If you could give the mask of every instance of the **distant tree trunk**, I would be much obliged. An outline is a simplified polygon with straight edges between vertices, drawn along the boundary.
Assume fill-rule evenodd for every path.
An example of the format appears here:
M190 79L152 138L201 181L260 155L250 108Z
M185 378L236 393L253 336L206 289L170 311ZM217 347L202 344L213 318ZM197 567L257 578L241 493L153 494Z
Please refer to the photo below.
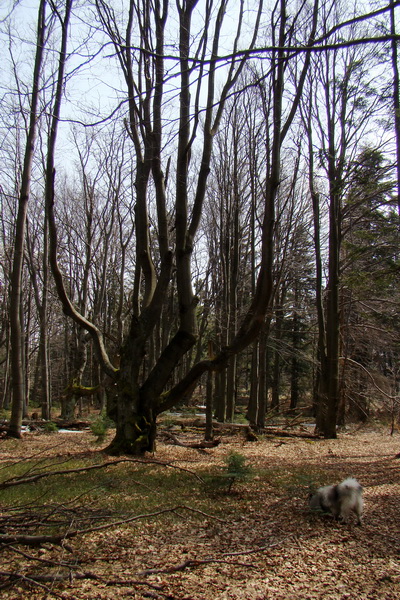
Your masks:
M394 39L396 32L395 5L394 0L390 0L390 4L391 8L390 13L390 22L391 34L393 38L391 42L393 79L393 108L395 129L396 145L396 158L397 180L397 192L398 214L400 220L400 82L398 62L398 40Z
M211 370L207 372L206 395L206 417L205 436L205 440L210 441L213 439L213 387L215 375Z
M240 252L240 242L241 236L239 220L240 211L239 170L239 148L238 139L239 135L237 121L237 111L235 110L233 114L233 171L232 176L233 182L232 189L231 212L231 224L229 228L230 246L230 253L229 292L228 306L229 314L228 344L234 339L237 332L238 290L238 283ZM233 355L229 362L227 376L227 420L233 423L237 391L236 386L237 355Z
M61 403L61 418L69 421L74 419L75 415L75 409L77 402L81 397L79 389L82 385L82 378L87 364L88 344L89 341L87 333L81 328L73 328L77 330L73 338L70 353L72 362L71 375L70 381L66 388L64 396Z
M227 405L226 416L228 422L234 422L234 416L236 400L237 391L236 380L236 375L237 357L233 356L230 361L227 371Z
M255 426L257 423L259 408L259 382L260 370L262 367L259 360L259 340L257 339L253 342L252 347L250 369L250 384L249 399L247 408L246 417L251 426Z
M289 410L294 411L297 407L299 400L300 393L299 386L299 375L300 365L299 357L300 345L300 329L298 309L299 297L299 288L295 283L294 298L294 303L292 327L292 356L290 372L290 401Z
M218 422L224 423L226 419L226 370L221 371L216 373L215 380L214 402L215 410L215 417Z
M27 400L26 395L25 377L23 357L23 338L21 318L22 304L22 295L21 290L25 243L25 236L28 204L30 193L32 167L37 131L38 110L40 89L40 79L44 48L45 32L45 16L46 0L41 0L38 12L36 50L31 100L29 128L28 128L19 199L15 233L13 264L11 278L10 308L11 342L12 401L12 408L8 431L8 435L15 437L20 437L24 406Z
M48 229L46 219L44 219L43 232L43 254L41 263L42 281L41 289L40 290L38 269L35 263L35 249L29 233L29 227L27 230L27 247L28 267L30 274L30 280L34 294L36 307L39 319L39 344L37 362L35 372L35 380L31 397L36 401L40 398L41 412L42 419L50 420L51 412L50 377L49 356L49 350L48 341L49 337L48 322L49 269L48 264Z
M290 380L290 403L289 407L290 411L294 411L297 407L299 400L299 360L298 356L299 348L299 321L296 308L293 315L292 344L291 373Z
M21 312L20 321L22 325L22 359L24 378L24 393L23 410L22 412L23 418L27 418L28 414L30 382L31 382L31 373L29 357L30 353L29 348L30 339L28 333L31 329L32 309L32 294L30 288L28 293L26 296L26 300L24 304L21 301Z
M49 357L48 342L49 334L47 318L47 298L43 297L43 302L42 306L43 314L43 320L41 320L40 342L39 340L40 348L41 382L41 417L46 420L51 420L51 404L50 381L50 374ZM47 291L45 288L43 293L47 296Z
M313 411L316 418L316 427L317 431L323 431L324 423L324 409L326 402L325 390L323 388L323 374L326 369L325 365L326 361L326 348L325 317L323 303L323 275L321 241L320 208L320 198L314 183L314 153L311 120L312 94L310 91L309 100L309 104L306 110L305 121L305 125L307 133L309 153L309 186L312 204L313 214L313 230L315 257L316 272L315 293L318 329L317 340L317 355L318 365L316 369L315 384L313 398Z
M259 346L259 367L260 369L258 383L258 401L257 424L257 428L265 428L265 419L267 410L268 390L268 376L267 353L267 339L268 335L266 326L260 333Z
M283 319L283 307L282 309L284 293L282 291L282 295L277 307L275 309L275 344L273 364L273 371L271 385L271 408L277 412L280 412L280 400L281 378L281 349L282 341Z
M0 408L8 410L10 405L10 400L9 402L11 385L10 378L10 344L8 332L7 333L5 347L6 352L6 356L4 364L4 386L2 392L2 396L0 402Z

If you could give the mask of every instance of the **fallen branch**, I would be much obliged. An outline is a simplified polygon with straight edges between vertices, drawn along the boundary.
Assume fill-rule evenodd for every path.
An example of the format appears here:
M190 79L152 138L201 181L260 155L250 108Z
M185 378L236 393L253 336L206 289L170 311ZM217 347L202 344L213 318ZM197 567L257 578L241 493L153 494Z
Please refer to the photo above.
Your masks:
M55 561L48 559L33 556L19 549L12 546L7 546L7 550L12 551L29 560L39 562L53 567L62 568L72 568L76 567L76 564L69 563L64 561Z
M136 574L139 576L146 576L155 574L179 572L191 567L196 567L213 563L214 564L224 564L249 567L250 568L254 567L254 564L227 560L230 557L244 556L266 551L282 544L285 540L280 540L280 541L259 547L259 548L237 552L221 554L223 558L188 559L179 564L168 567L158 568L146 569Z
M196 567L213 563L233 565L250 567L254 565L247 563L239 563L221 559L209 558L211 559L188 559L178 565L174 565L170 567L146 569L138 573L138 576L146 576L155 574L166 573L164 574L179 572L191 567Z
M40 546L46 544L62 545L65 541L73 538L79 535L83 535L97 532L127 524L142 519L149 518L172 512L177 512L181 510L187 510L218 521L225 524L224 520L196 509L183 505L178 505L171 508L166 508L152 513L148 513L137 515L121 520L94 527L78 530L72 530L59 535L38 535L0 534L0 544L6 545L11 544L20 544L32 547Z
M0 571L0 576L7 577L11 580L0 587L0 590L10 586L13 582L12 580L22 581L27 583L36 585L47 592L58 598L63 598L62 594L59 594L45 585L39 581L39 577L30 577L21 573L15 572ZM50 581L54 581L54 578Z
M59 598L63 598L64 597L45 585L45 583L57 583L65 581L82 580L87 579L101 582L108 586L118 585L121 586L144 586L154 590L162 592L162 586L145 581L134 579L125 580L115 579L108 579L91 572L61 573L45 575L46 574L37 574L33 576L28 576L22 573L10 571L0 571L0 576L7 577L11 580L15 579L36 585Z
M127 462L131 463L148 464L177 469L191 474L201 481L203 481L202 478L193 471L173 464L154 460L155 459L140 459L125 458L121 459L109 461L100 464L70 469L50 471L38 473L32 475L15 477L11 478L0 483L0 490L20 485L33 483L45 478L53 476L74 474L101 469Z

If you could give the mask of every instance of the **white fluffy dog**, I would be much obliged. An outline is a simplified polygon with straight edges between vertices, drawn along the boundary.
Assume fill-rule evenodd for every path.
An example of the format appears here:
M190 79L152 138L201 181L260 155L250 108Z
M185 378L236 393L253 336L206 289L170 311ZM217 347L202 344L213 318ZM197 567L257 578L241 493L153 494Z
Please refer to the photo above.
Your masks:
M347 522L352 511L357 515L357 524L361 525L363 510L362 487L355 478L347 478L339 484L321 487L315 493L311 495L309 500L310 508L314 510L320 510L331 513L336 519L340 519L343 522Z

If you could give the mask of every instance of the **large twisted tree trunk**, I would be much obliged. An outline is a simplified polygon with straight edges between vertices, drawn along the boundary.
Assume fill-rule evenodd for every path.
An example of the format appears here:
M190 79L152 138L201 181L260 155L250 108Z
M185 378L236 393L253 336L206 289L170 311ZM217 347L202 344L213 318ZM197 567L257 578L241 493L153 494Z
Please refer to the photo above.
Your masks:
M258 335L273 297L273 239L275 220L275 200L280 181L280 155L282 143L296 112L309 62L306 54L292 108L285 122L282 117L285 66L288 60L284 50L287 32L286 1L280 1L279 51L274 54L274 127L270 170L265 192L265 207L262 234L261 263L254 297L247 314L229 346L214 357L195 364L178 383L167 391L177 366L194 345L197 338L197 299L192 288L191 261L195 240L202 214L214 138L226 100L244 67L247 58L235 56L242 28L242 14L239 18L227 77L220 96L216 98L216 75L220 37L227 2L221 0L211 35L209 22L214 18L210 6L206 6L205 27L200 37L191 36L191 18L197 2L192 0L177 5L180 26L179 53L179 118L177 132L178 143L174 195L174 226L168 228L165 178L161 168L163 91L165 62L163 36L169 7L168 3L131 0L125 36L119 31L117 20L107 3L97 0L98 13L104 27L113 43L123 71L128 91L129 120L126 124L136 152L136 242L137 260L130 329L120 350L120 363L117 369L108 359L101 333L96 326L77 312L66 293L57 263L57 241L52 198L48 201L50 225L52 270L65 313L87 330L93 339L99 362L113 383L107 410L116 424L116 434L108 449L111 454L140 454L154 449L157 416L178 403L192 391L200 376L207 371L220 371L228 366L230 359L247 347ZM176 269L178 316L177 331L163 350L144 380L142 367L148 341L160 317L170 284L173 264ZM148 190L151 177L156 199L157 225L155 239L149 239ZM198 171L193 174L189 170L193 143L200 130L203 137ZM135 25L139 27L141 42L139 55L134 64L132 54L136 45L130 37ZM247 48L254 48L262 11L260 2L254 28L254 36ZM206 107L200 111L200 91L203 81L207 82ZM193 55L203 58L197 70L193 69ZM313 39L318 5L316 1L310 45ZM193 48L194 39L200 40L196 53ZM137 24L134 20L139 14L145 17ZM211 56L205 56L211 45ZM139 69L134 74L133 64ZM155 269L155 256L159 266ZM171 241L171 230L175 238Z

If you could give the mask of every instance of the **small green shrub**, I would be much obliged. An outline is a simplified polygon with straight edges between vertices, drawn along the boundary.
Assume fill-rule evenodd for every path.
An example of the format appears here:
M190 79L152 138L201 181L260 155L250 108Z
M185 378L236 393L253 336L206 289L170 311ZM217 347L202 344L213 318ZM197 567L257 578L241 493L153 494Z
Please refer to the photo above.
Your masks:
M241 454L234 451L231 451L224 460L225 466L218 475L210 477L206 479L207 486L210 491L214 491L226 492L227 494L231 493L234 484L238 481L242 481L248 479L252 474L252 469L250 465L246 464L246 457Z
M235 480L243 480L248 478L251 474L252 470L250 465L246 464L246 457L239 453L233 451L228 454L225 460L226 466L226 476L232 480L229 486L229 492Z
M46 433L53 433L58 432L58 429L57 424L51 421L48 421L44 423L43 428Z
M111 419L107 415L105 411L102 411L95 420L91 423L90 428L93 435L97 438L96 441L101 442L103 441L108 431L112 424Z

